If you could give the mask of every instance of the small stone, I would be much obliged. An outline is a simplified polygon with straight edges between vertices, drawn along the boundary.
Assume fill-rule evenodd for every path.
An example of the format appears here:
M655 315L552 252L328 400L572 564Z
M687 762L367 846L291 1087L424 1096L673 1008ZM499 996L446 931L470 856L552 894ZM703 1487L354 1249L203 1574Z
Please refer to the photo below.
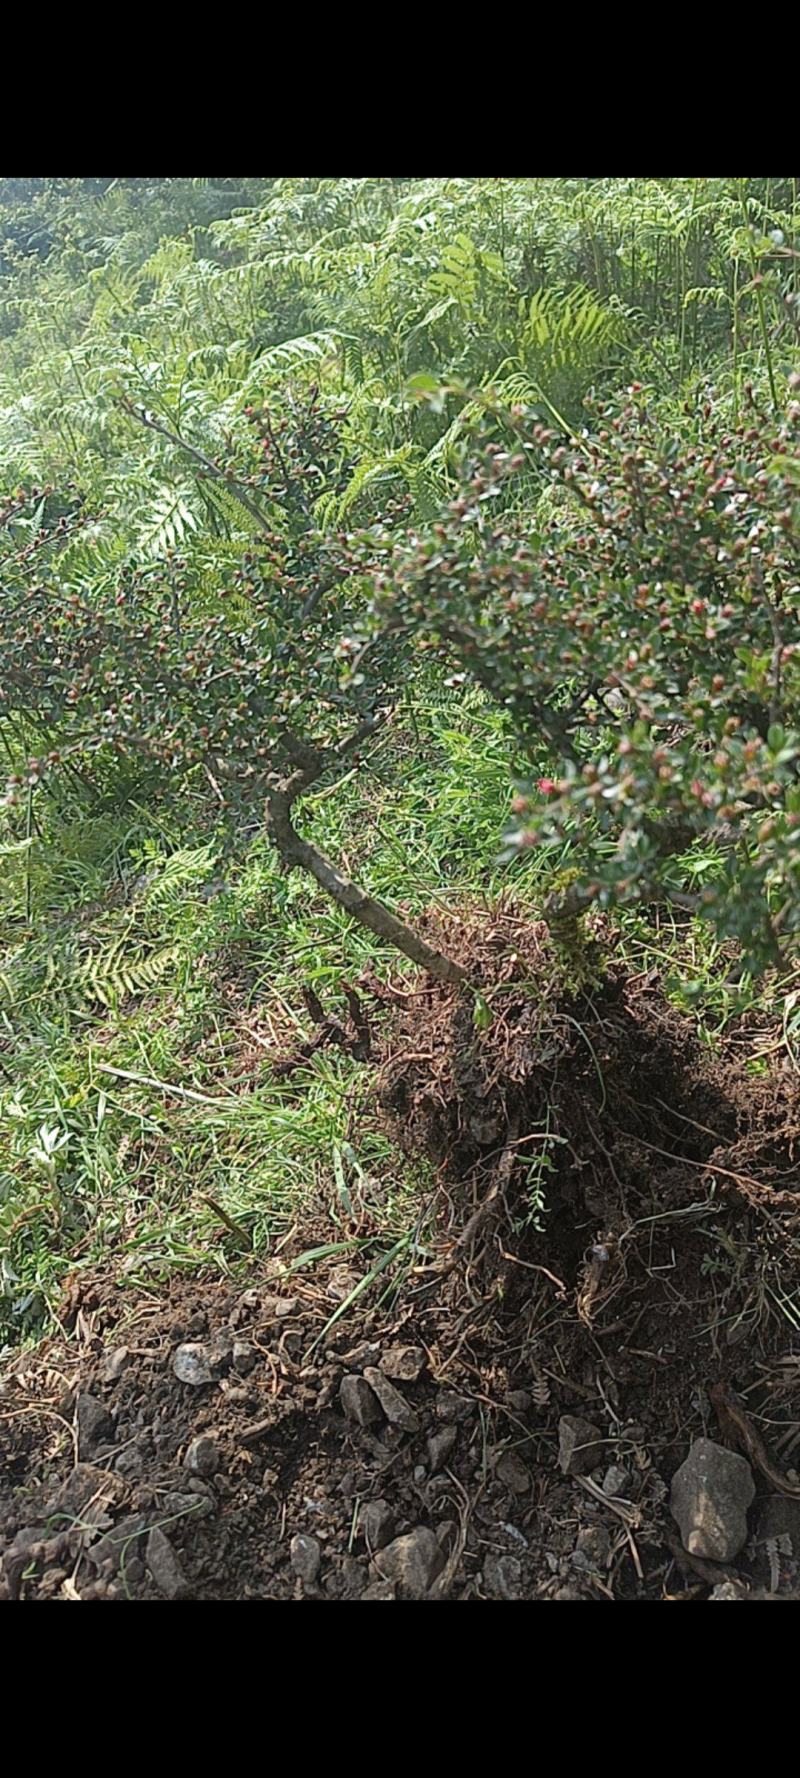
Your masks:
M405 1535L397 1538L383 1549L375 1559L373 1566L380 1579L392 1582L399 1590L401 1598L423 1599L445 1564L445 1558L434 1533L426 1527L418 1527Z
M428 1358L424 1348L417 1346L398 1346L389 1348L383 1354L380 1367L385 1376L396 1381L413 1382L419 1378Z
M360 1594L360 1600L394 1600L396 1596L396 1591L394 1586L391 1582L382 1580L373 1580Z
M522 1565L514 1555L490 1553L484 1561L483 1570L484 1587L491 1597L509 1600L518 1598L522 1573Z
M558 1463L563 1473L569 1475L584 1475L596 1468L603 1460L604 1454L602 1433L592 1423L580 1416L566 1415L559 1420L559 1444Z
M96 1445L113 1437L114 1431L113 1423L104 1404L88 1393L80 1393L77 1398L75 1413L79 1449L80 1455L86 1455Z
M498 1479L513 1493L519 1495L526 1493L530 1487L530 1474L525 1465L514 1451L504 1451L495 1464L495 1473Z
M127 1575L131 1561L137 1557L139 1540L147 1528L147 1521L142 1515L131 1515L124 1518L87 1550L88 1560L97 1568L102 1568L105 1562L111 1561L114 1574L121 1568Z
M207 1385L214 1381L213 1374L206 1350L202 1345L194 1343L180 1345L174 1354L172 1366L174 1374L181 1382L191 1386Z
M424 1465L418 1465L414 1467L413 1476L414 1481L418 1486L426 1479L426 1470Z
M149 1533L146 1549L146 1561L155 1585L166 1598L175 1600L186 1598L190 1590L190 1586L171 1543L160 1528L154 1528Z
M364 1373L364 1380L368 1383L378 1400L389 1423L408 1433L416 1433L419 1429L419 1420L416 1413L390 1381L377 1368L367 1367Z
M381 1408L376 1396L363 1377L356 1374L347 1374L342 1381L340 1391L340 1398L346 1417L363 1427L378 1423L383 1417Z
M600 1525L593 1525L582 1529L578 1536L575 1550L571 1558L573 1566L586 1573L602 1573L606 1569L610 1552L611 1542L609 1533L605 1527Z
M341 1355L341 1363L347 1366L350 1370L362 1372L366 1366L374 1366L380 1358L381 1348L379 1342L362 1341L355 1347Z
M280 1320L287 1318L296 1312L299 1306L299 1300L296 1296L292 1297L269 1296L262 1299L261 1308L266 1317Z
M741 1600L747 1598L747 1588L740 1582L726 1581L714 1587L709 1595L709 1600Z
M184 1457L184 1466L194 1474L201 1476L210 1476L217 1472L220 1467L218 1447L213 1439L204 1434L194 1439L188 1447Z
M395 1528L395 1516L388 1502L384 1499L377 1499L366 1503L361 1510L359 1524L370 1555L381 1550L393 1539Z
M257 1354L254 1348L247 1342L237 1341L233 1344L232 1359L234 1369L241 1375L248 1375L256 1365Z
M523 1389L509 1391L506 1399L509 1407L514 1413L523 1414L528 1412L533 1404L533 1398L530 1391Z
M432 1471L436 1472L446 1461L455 1446L458 1435L456 1426L449 1425L434 1433L428 1438L427 1445L428 1453Z
M292 1537L290 1548L290 1557L292 1569L305 1585L312 1585L316 1582L321 1563L321 1547L317 1539L310 1535L299 1533Z
M103 1354L100 1362L99 1375L101 1381L109 1384L117 1381L131 1362L132 1355L127 1347L121 1346Z
M165 1512L172 1518L181 1518L202 1519L213 1513L215 1506L214 1498L204 1491L202 1495L194 1492L170 1492L165 1495L163 1501ZM186 1487L193 1489L198 1487L198 1478L192 1478ZM205 1483L199 1483L205 1490Z
M347 1265L334 1267L327 1278L326 1294L329 1299L338 1302L345 1302L362 1281L362 1276Z
M79 1518L90 1524L97 1524L112 1505L124 1498L125 1485L119 1476L91 1464L78 1463L58 1490L49 1499L45 1508L45 1516L57 1522ZM60 1522L56 1528L63 1528Z
M611 1465L606 1472L601 1483L602 1490L605 1496L627 1498L632 1484L632 1479L629 1471L620 1465Z
M451 1391L443 1391L436 1399L436 1413L438 1418L449 1423L463 1423L474 1415L476 1407L475 1401Z
M224 1327L217 1331L206 1345L205 1350L205 1355L210 1368L215 1377L221 1376L231 1365L235 1343L229 1330Z
M702 1558L724 1562L732 1561L743 1548L748 1536L747 1510L754 1498L755 1488L750 1466L744 1458L709 1439L699 1438L692 1444L688 1456L673 1477L670 1498L670 1509L679 1527L683 1544L688 1553Z

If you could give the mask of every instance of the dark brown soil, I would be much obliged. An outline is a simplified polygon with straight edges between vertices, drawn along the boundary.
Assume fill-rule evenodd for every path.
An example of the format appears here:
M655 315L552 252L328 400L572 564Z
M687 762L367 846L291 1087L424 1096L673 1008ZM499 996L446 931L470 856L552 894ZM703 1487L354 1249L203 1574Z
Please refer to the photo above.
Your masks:
M800 1489L791 1471L800 1450L800 1161L800 1098L792 1072L753 1077L739 1054L712 1057L664 998L657 981L612 970L591 996L563 992L544 928L474 911L438 935L466 959L480 955L491 1024L476 1031L472 997L438 984L388 993L377 1104L407 1147L437 1161L438 1185L421 1215L416 1257L390 1301L376 1285L329 1329L330 1316L358 1279L358 1268L331 1259L292 1273L291 1252L331 1233L319 1227L241 1284L179 1280L151 1295L89 1273L80 1274L62 1309L65 1334L6 1365L0 1397L0 1585L6 1598L350 1599L405 1595L386 1580L382 1542L425 1529L438 1541L429 1598L618 1599L708 1598L716 1584L738 1579L741 1596L796 1597L800 1575ZM750 1540L731 1571L683 1553L669 1510L669 1481L696 1436L724 1437L707 1395L714 1382L732 1390L768 1451L773 1477L757 1467ZM344 1413L341 1382L377 1367L403 1399L362 1427ZM561 1473L558 1421L570 1414L590 1421L603 1459L587 1477ZM178 1380L174 1357L188 1341L209 1370L201 1383ZM187 1452L198 1437L213 1441L205 1474L186 1467Z

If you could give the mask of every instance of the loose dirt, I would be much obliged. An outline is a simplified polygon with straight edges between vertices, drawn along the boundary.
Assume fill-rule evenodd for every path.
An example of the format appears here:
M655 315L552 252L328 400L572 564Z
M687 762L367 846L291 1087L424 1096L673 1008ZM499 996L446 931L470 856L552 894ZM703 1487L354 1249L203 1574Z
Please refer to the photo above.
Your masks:
M107 1273L78 1273L61 1307L63 1334L5 1363L0 1396L0 1589L9 1599L472 1599L611 1600L797 1597L800 1578L800 1369L800 1094L792 1069L753 1075L741 1044L713 1056L668 1003L655 975L630 976L612 962L592 992L566 991L544 927L476 910L430 929L479 975L483 1001L438 984L361 984L350 1015L375 1005L368 1047L376 1064L374 1110L409 1151L436 1164L436 1183L421 1212L411 1263L394 1289L384 1275L329 1325L370 1263L332 1257L293 1271L299 1249L331 1239L329 1227L307 1228L245 1280L176 1280L144 1292ZM734 1401L761 1454L747 1545L727 1568L686 1554L669 1511L670 1480L698 1435L746 1446L723 1401ZM579 1418L592 1462L569 1462L570 1425Z

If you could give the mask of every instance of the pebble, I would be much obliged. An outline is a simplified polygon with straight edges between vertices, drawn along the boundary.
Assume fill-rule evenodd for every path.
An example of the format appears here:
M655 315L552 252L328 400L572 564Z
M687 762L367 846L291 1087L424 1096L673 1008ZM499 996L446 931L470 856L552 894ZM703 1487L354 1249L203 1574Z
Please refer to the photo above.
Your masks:
M78 1439L79 1451L83 1456L94 1446L113 1436L113 1423L104 1404L88 1393L80 1393L77 1398L75 1416Z
M396 1599L396 1591L394 1586L390 1581L376 1580L368 1584L359 1596L361 1600L381 1600L385 1599L392 1600Z
M572 1554L571 1561L573 1566L580 1571L587 1573L603 1573L607 1567L611 1544L609 1532L604 1526L596 1525L583 1528L578 1536L575 1549Z
M425 1367L427 1356L424 1348L417 1346L398 1346L387 1349L381 1358L381 1369L385 1376L396 1381L413 1382L417 1380Z
M155 1585L166 1598L175 1600L186 1598L190 1590L189 1584L176 1554L168 1539L160 1528L155 1528L149 1533L146 1549L146 1561Z
M670 1498L670 1509L679 1527L683 1544L688 1553L706 1559L729 1563L739 1554L748 1537L747 1511L756 1493L751 1469L745 1458L706 1438L699 1438L692 1444L688 1456L673 1477Z
M709 1600L741 1600L747 1597L747 1589L742 1583L726 1581L713 1588L709 1595Z
M290 1548L290 1558L292 1569L305 1585L313 1585L316 1581L320 1569L322 1553L320 1545L316 1538L307 1534L299 1533L292 1537Z
M490 1596L494 1598L510 1600L518 1598L522 1574L522 1565L514 1555L492 1553L486 1557L483 1566L483 1580L485 1589Z
M213 1439L204 1434L194 1439L188 1447L184 1457L184 1466L194 1474L201 1476L212 1476L220 1467L220 1463L218 1447Z
M340 1399L346 1417L363 1427L375 1424L383 1418L382 1411L376 1396L363 1377L356 1374L347 1374L342 1381L340 1391Z
M514 1413L523 1414L528 1412L533 1404L533 1397L527 1389L510 1390L506 1398L509 1407Z
M83 1517L92 1523L97 1523L108 1510L110 1505L121 1500L125 1492L125 1486L121 1478L102 1468L81 1462L77 1464L63 1483L49 1499L44 1507L47 1517L59 1518L63 1515L69 1518Z
M193 1386L201 1386L213 1383L213 1374L205 1348L198 1343L187 1343L178 1347L173 1357L172 1368L175 1375L182 1383Z
M468 1398L451 1391L443 1391L436 1399L436 1413L438 1418L449 1423L463 1423L474 1415L476 1408L475 1402Z
M596 1468L604 1460L603 1436L594 1424L580 1416L566 1415L561 1417L558 1428L559 1438L558 1464L565 1475L584 1475Z
M432 1470L437 1471L446 1461L455 1446L458 1435L456 1426L452 1425L443 1428L429 1437L427 1444L429 1458Z
M620 1465L611 1465L604 1475L601 1483L602 1491L606 1496L628 1498L628 1492L632 1485L632 1479L629 1471Z
M381 1498L366 1503L361 1509L359 1526L371 1554L384 1548L393 1539L395 1528L395 1516L388 1502Z
M125 1517L88 1549L87 1554L89 1561L97 1568L101 1568L105 1562L111 1561L115 1573L120 1567L128 1574L130 1562L137 1557L139 1540L147 1528L146 1519L140 1515L130 1515Z
M247 1342L235 1341L232 1350L232 1361L234 1369L241 1375L248 1375L256 1365L257 1354L253 1346Z
M526 1466L514 1451L505 1451L499 1458L495 1466L495 1473L498 1479L513 1493L519 1495L526 1493L530 1487L530 1475Z
M418 1527L405 1535L397 1538L383 1549L375 1559L373 1565L379 1578L396 1586L402 1598L423 1599L445 1565L445 1558L434 1533L426 1527Z
M264 1314L279 1320L287 1318L296 1312L299 1306L299 1300L297 1296L291 1297L269 1296L262 1299L261 1306Z
M393 1384L385 1377L382 1371L372 1367L367 1367L364 1372L364 1379L373 1391L389 1423L408 1433L416 1433L419 1429L419 1419L416 1413Z
M118 1380L131 1361L132 1355L127 1347L121 1346L103 1354L100 1362L99 1371L100 1380L105 1383L114 1383Z

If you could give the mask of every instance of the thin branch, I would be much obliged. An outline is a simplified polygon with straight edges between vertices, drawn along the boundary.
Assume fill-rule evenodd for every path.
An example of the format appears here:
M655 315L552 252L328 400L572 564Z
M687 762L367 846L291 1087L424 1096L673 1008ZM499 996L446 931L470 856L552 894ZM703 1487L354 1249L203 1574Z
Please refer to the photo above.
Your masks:
M144 426L164 438L175 447L185 452L198 462L206 474L226 487L250 514L267 537L272 539L273 533L271 524L251 497L231 473L223 470L199 448L159 421L145 409L137 407L130 398L120 397L120 406Z

